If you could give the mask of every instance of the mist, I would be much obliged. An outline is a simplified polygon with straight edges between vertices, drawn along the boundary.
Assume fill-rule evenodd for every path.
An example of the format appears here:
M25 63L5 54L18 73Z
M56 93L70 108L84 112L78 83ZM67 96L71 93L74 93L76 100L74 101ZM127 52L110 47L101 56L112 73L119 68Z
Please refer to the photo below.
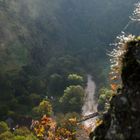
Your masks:
M95 123L89 127L95 127L96 121L95 119L80 124L81 126L77 128L82 117L93 113L98 114L98 108L100 108L103 113L108 95L112 94L113 90L110 90L110 82L109 77L110 67L109 56L106 54L117 46L109 46L116 40L116 36L123 31L127 34L132 33L139 34L139 24L135 23L131 24L130 17L134 10L134 4L139 0L66 0L0 0L0 122L8 124L6 131L11 134L12 138L16 137L13 131L18 130L24 126L29 130L30 137L36 140L40 139L36 130L39 128L35 125L42 122L40 120L50 120L52 125L47 128L55 128L58 126L58 131L62 129L68 131L70 136L74 134L75 139L79 135L82 140L81 133L85 135L85 140L89 140L86 128L82 129L93 123ZM49 134L41 133L41 138L45 137ZM71 122L73 126L69 131L68 126ZM47 132L54 133L52 129ZM44 131L45 127L41 125ZM31 125L33 130L29 129ZM76 129L77 133L73 133ZM97 105L101 102L100 106Z

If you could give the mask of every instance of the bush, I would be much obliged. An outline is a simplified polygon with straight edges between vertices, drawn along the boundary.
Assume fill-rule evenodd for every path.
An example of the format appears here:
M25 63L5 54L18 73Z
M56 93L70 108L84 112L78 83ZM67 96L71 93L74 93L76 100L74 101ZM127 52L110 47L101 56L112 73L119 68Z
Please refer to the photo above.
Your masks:
M22 127L20 128L15 130L14 133L17 137L19 135L22 136L26 136L30 134L31 133L28 128L24 127Z
M5 132L9 130L8 125L4 122L0 122L0 134Z
M61 103L62 109L64 113L71 112L81 112L81 109L83 104L84 94L85 92L83 88L79 85L75 86L71 86L67 87L65 91L64 90L64 95L60 98L59 102Z
M14 135L9 131L7 131L5 132L0 134L0 140L13 140L14 139Z
M50 102L46 100L42 100L44 101L40 102L39 106L38 106L34 108L33 108L32 112L34 117L39 118L40 118L44 115L46 115L50 116L52 113L52 106Z

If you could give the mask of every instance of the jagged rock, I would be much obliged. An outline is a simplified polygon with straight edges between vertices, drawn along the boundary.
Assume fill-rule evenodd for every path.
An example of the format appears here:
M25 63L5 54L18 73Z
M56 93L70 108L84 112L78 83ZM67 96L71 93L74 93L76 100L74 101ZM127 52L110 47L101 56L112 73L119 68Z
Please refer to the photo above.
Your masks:
M136 140L140 139L140 40L137 38L133 40L135 41L131 41L126 44L127 45L126 52L122 61L122 75L121 73L122 81L122 88L117 95L112 98L110 105L111 105L110 109L107 114L104 115L103 122L100 126L95 129L95 131L90 134L91 140ZM110 117L105 117L108 116Z

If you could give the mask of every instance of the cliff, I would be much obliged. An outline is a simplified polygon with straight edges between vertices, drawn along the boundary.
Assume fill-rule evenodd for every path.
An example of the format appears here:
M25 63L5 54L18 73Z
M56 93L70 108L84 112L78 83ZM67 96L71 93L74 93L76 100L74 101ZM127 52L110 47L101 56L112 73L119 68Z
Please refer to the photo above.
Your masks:
M140 139L140 41L139 37L135 37L131 40L129 40L124 44L125 46L124 48L125 50L121 59L121 70L122 88L118 89L117 93L112 99L110 103L110 108L108 112L103 116L103 123L95 129L95 131L90 134L91 140L135 140Z

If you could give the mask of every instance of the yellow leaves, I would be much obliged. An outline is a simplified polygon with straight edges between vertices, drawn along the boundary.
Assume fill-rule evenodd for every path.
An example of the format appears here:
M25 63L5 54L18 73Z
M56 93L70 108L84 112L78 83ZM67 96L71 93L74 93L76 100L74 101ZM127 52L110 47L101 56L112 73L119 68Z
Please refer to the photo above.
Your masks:
M34 123L33 125L34 131L38 138L39 137L40 139L47 138L49 140L60 140L65 139L72 140L72 138L76 136L76 129L75 129L77 126L77 121L76 117L67 119L66 121L65 119L64 125L58 127L56 121L50 117L47 117L45 114L40 121L36 121L39 123Z
M75 118L70 118L69 121L70 123L74 124L78 123L77 122L76 116Z
M103 123L103 120L97 119L95 124L97 128L99 126Z
M35 132L37 135L37 137L43 137L45 130L43 126L39 125L39 127L38 128L34 128Z
M120 69L117 67L112 67L111 72L109 74L109 79L111 84L110 85L112 90L115 91L116 91L116 90L118 87L118 82L119 84L121 80L120 77Z
M73 138L76 134L75 132L71 132L71 131L65 128L59 127L56 132L56 137L61 139L61 138L65 139L72 140Z
M34 130L37 136L37 137L41 137L42 138L46 136L51 140L56 136L53 134L55 130L56 126L56 122L51 118L46 116L47 115L44 115L39 123L35 124L34 125Z
M111 85L110 83L110 85L112 90L115 91L116 91L117 87L118 89L118 84L116 83L119 83L119 79L120 79L119 75L114 75L110 76ZM113 84L112 82L113 80Z
M59 128L58 127L57 132L60 136L62 136L66 137L71 135L71 132L65 128Z
M114 76L109 79L111 80L118 80L118 76Z
M54 137L54 135L52 131L48 131L48 137L51 139L55 138Z

